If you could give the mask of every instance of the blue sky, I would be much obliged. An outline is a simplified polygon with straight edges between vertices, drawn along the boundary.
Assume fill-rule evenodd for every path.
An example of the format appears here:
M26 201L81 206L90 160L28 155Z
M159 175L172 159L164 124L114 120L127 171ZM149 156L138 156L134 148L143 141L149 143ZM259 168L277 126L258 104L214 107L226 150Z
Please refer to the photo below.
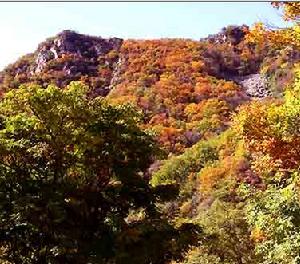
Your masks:
M74 2L56 3L2 3L0 5L0 32L1 36L0 47L0 69L14 61L20 56L35 50L39 42L65 29L72 29L82 33L106 37L115 37L140 39L163 38L185 38L198 39L212 33L216 33L224 26L231 24L246 24L251 25L255 22L261 21L280 26L284 26L279 13L266 2L223 2L173 3L161 2L153 3L130 3L126 2L110 3L78 3Z

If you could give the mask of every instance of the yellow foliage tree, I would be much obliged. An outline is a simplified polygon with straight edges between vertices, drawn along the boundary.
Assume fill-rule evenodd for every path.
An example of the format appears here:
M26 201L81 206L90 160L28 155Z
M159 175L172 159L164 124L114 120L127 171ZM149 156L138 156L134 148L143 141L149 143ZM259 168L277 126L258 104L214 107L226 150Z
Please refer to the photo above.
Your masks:
M283 18L287 21L293 22L295 24L289 28L277 29L273 29L269 28L261 22L255 24L253 28L249 32L247 35L247 39L250 43L254 43L258 44L263 45L267 43L275 47L280 47L291 46L296 48L300 48L300 2L275 2L271 4L276 8L283 10Z

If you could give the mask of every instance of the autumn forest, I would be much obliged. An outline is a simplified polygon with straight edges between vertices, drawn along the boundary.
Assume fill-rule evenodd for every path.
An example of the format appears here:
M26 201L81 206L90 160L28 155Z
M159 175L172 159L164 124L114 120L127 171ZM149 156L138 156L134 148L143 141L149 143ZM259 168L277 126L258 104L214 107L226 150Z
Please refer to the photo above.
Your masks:
M7 264L223 264L300 264L300 2L275 2L271 4L291 26L284 28L274 28L261 22L254 25L228 25L215 34L199 40L179 39L140 40L89 36L70 30L65 30L39 44L37 50L23 56L0 72L0 263Z

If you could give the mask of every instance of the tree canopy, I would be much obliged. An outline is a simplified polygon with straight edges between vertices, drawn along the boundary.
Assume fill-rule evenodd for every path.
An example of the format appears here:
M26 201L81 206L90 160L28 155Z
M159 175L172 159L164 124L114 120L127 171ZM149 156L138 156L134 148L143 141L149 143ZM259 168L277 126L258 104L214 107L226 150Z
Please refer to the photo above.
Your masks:
M24 86L15 91L7 93L0 106L1 127L0 134L0 184L1 244L4 248L5 253L1 258L17 263L109 263L128 263L129 259L131 263L164 263L168 258L179 257L182 251L193 239L193 229L188 225L183 225L177 229L164 219L155 204L176 193L176 188L170 186L152 188L142 174L158 153L156 144L152 136L139 128L138 122L140 118L139 112L130 105L111 106L104 98L90 99L88 88L78 83L73 83L64 90L51 85L45 89L35 85L28 87ZM179 238L174 245L173 237Z

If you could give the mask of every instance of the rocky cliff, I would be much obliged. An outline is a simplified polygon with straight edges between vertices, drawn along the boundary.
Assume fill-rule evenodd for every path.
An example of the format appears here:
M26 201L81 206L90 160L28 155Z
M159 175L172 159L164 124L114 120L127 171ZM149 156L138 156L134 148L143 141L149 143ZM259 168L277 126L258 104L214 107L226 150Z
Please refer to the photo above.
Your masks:
M245 25L241 26L232 26L224 27L220 32L216 34L212 34L208 35L209 36L205 38L201 38L200 41L207 41L212 43L216 43L216 44L228 42L231 45L236 45L240 43L244 38L249 29L249 27Z
M118 51L121 46L123 40L118 38L104 39L100 37L96 37L79 34L73 31L65 30L57 35L57 36L39 45L38 50L36 57L34 73L42 72L48 62L54 59L62 58L66 55L73 55L79 58L83 58L95 63L96 62L98 58L107 54L113 50ZM66 64L64 68L64 71L67 75L74 74L81 72L82 65L75 65L71 66Z
M34 82L44 86L53 83L57 86L62 87L73 81L81 80L93 88L93 94L105 96L109 91L112 79L119 60L119 50L122 44L123 40L119 38L112 38L106 39L77 33L66 29L54 37L48 39L39 45L37 49L34 53L21 58L19 61L7 67L1 75L0 80L3 86L7 86L5 90L11 88L15 88L22 83Z
M241 85L241 86L245 91L247 95L251 97L262 98L266 97L271 96L271 91L269 85L269 81L267 77L265 75L257 73L258 74L253 74L245 76L239 77L235 77L231 78L236 82Z

